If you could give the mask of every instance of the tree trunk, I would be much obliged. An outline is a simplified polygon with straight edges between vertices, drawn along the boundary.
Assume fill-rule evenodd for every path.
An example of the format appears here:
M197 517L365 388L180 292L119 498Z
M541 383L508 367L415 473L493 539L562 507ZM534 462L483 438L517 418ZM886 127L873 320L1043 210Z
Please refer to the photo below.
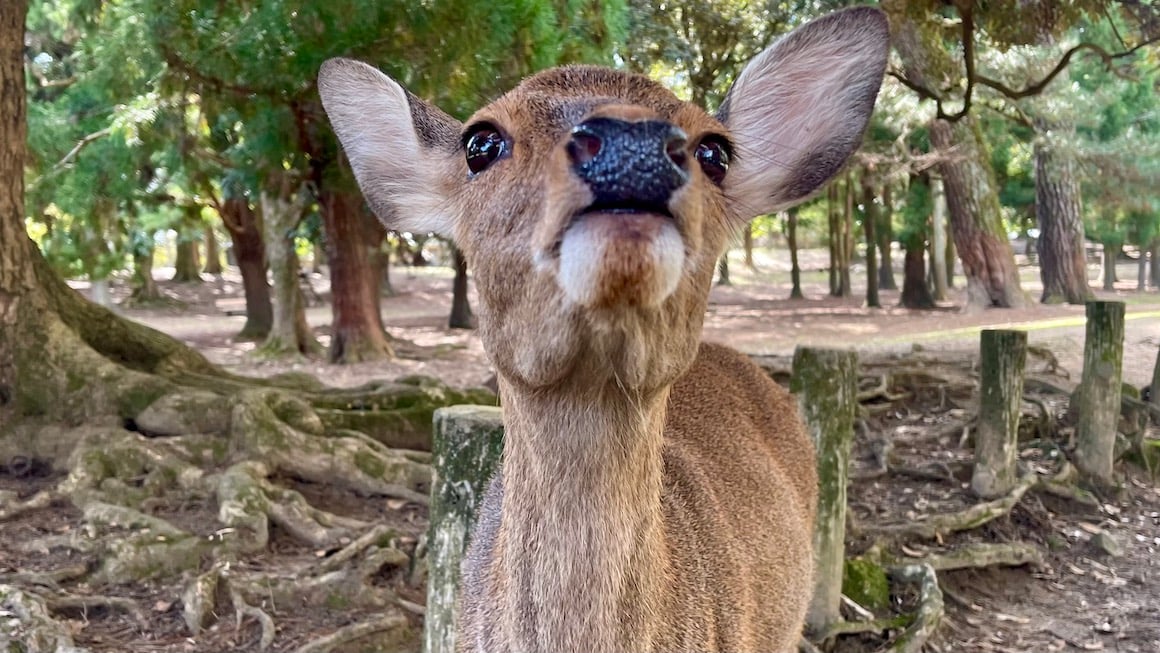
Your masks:
M728 256L728 249L721 256L718 262L717 270L718 274L717 283L718 286L732 286L730 275Z
M933 300L938 301L947 301L948 295L947 255L948 257L945 200L941 180L932 177L930 184L931 188L932 212L932 240L931 247L933 287Z
M1027 331L1003 330L982 330L980 341L980 402L978 422L975 437L975 458L971 486L976 495L986 499L993 499L1007 494L1015 486L1018 479L1018 429L1022 403L1027 343Z
M203 272L207 274L216 275L221 275L223 271L220 248L215 231L212 226L207 225L205 229L206 255L205 266Z
M920 309L927 309L935 307L935 303L926 280L925 243L922 239L915 239L904 243L904 280L899 303L905 308Z
M865 209L863 218L866 246L866 273L867 279L866 306L872 308L882 308L879 299L877 259L876 255L877 243L875 228L879 220L879 210L875 201L876 195L872 179L869 174L864 173L861 181L863 194L862 198Z
M799 207L794 207L787 210L787 238L791 261L791 280L792 286L790 299L800 299L804 298L801 287L801 273L798 256L797 231ZM831 280L833 277L832 273L833 269L831 266Z
M162 295L153 275L154 249L151 238L148 243L140 243L135 246L133 254L133 268L131 301L138 304L156 302L162 300Z
M840 296L840 287L838 270L841 264L841 250L838 244L841 229L838 217L838 183L832 180L827 189L827 215L829 258L829 295L834 296Z
M883 290L898 290L893 268L892 245L894 240L892 192L891 185L887 182L883 187L882 197L883 203L883 209L877 227L877 243L880 256L879 275L879 287Z
M1074 161L1067 153L1047 141L1048 136L1042 134L1034 144L1036 203L1036 215L1040 233L1036 247L1043 287L1042 303L1059 303L1082 304L1093 297L1088 283L1085 254L1084 228L1080 203L1080 188L1075 173Z
M246 322L237 338L249 340L262 340L268 336L273 320L273 311L267 274L267 265L264 246L262 240L262 226L261 217L254 209L245 196L240 195L223 200L222 219L231 236L235 261L241 273L246 302Z
M1108 291L1114 291L1116 279L1116 264L1122 245L1122 241L1109 239L1102 242L1103 248L1102 260L1103 262L1103 290Z
M468 296L468 273L467 262L460 250L452 245L454 259L455 275L453 286L452 308L449 320L449 327L455 329L475 329L475 320L470 307Z
M198 219L200 207L190 206L183 208L184 217L182 225L179 227L176 248L175 272L172 281L182 283L199 283L203 281L200 275L200 267L198 249L198 236L201 230L195 230L192 226Z
M752 222L746 224L743 233L744 263L749 271L758 271L754 259L754 247L753 226Z
M1145 247L1140 247L1139 251L1138 264L1137 285L1136 292L1142 292L1146 291L1148 282L1148 251Z
M947 237L944 258L946 269L946 284L948 289L955 289L955 284L956 263L957 256L954 239Z
M272 354L292 353L307 355L318 353L321 349L306 320L305 304L300 281L300 264L294 245L294 234L302 217L302 203L291 179L281 180L277 191L263 190L260 195L264 245L273 283L272 324L262 350Z
M943 179L952 235L967 281L967 310L995 307L1011 308L1024 306L1025 301L1013 255L1002 223L993 174L984 156L986 150L980 131L972 118L968 117L953 125L941 120L934 121L930 127L931 144L943 152L954 151L955 155L938 165Z
M394 353L384 330L379 307L378 271L372 263L373 250L379 243L368 246L366 239L368 227L364 222L371 219L365 212L360 198L352 191L323 190L321 201L331 279L333 320L329 360L336 363L353 363L394 357Z
M1092 301L1086 304L1086 330L1082 381L1073 398L1074 411L1077 415L1075 463L1081 473L1107 484L1112 483L1117 427L1121 409L1122 375L1125 306L1123 302Z
M1160 289L1160 237L1156 237L1152 242L1150 246L1150 284L1153 289Z
M972 116L968 115L953 124L936 118L930 125L929 134L932 149L950 155L937 165L944 183L952 235L967 281L967 310L976 310L986 307L1021 307L1026 301L1019 281L1017 267L1002 224L998 194L982 134ZM889 14L893 44L908 78L928 89L958 88L960 78L947 79L947 72L962 70L961 64L953 59L940 33L941 23L914 9L913 4L900 0L885 0L879 4Z
M857 354L849 350L816 349L799 347L794 354L791 390L797 395L803 417L816 449L819 488L814 545L815 572L813 597L807 615L807 627L816 634L842 619L839 612L845 557L845 537L849 457L853 443L854 423L857 407Z
M23 67L24 21L27 5L23 2L0 2L0 422L7 426L29 416L41 423L59 421L74 424L106 423L112 417L128 418L168 389L168 381L152 374L158 370L212 373L215 369L200 355L159 331L119 318L111 312L84 300L53 272L25 231L23 185L26 150L25 72ZM0 460L15 454L38 455L28 442L10 442L0 432ZM65 443L57 442L55 455Z
M841 263L839 270L839 297L852 297L851 267L854 248L853 236L854 228L854 192L852 176L848 171L843 184L844 192L844 199L843 212L841 218L841 236L839 242L840 259Z

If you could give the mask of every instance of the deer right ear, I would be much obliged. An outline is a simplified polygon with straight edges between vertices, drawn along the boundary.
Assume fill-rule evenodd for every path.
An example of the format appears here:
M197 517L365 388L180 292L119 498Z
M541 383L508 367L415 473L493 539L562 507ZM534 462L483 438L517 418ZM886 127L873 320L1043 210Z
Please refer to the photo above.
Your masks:
M388 228L420 233L433 232L450 237L453 231L453 219L444 196L440 193L442 162L458 152L460 123L439 109L405 90L394 80L365 63L336 57L325 62L319 71L318 86L323 105L352 166L359 185L372 210Z

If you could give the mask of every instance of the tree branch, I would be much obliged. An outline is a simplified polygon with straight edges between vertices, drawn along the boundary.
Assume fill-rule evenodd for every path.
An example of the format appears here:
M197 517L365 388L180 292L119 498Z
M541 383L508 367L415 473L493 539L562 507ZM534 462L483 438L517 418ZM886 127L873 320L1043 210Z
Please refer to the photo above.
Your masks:
M1067 51L1053 69L1042 79L1020 90L1015 90L996 80L982 75L976 75L976 81L980 84L988 87L1011 99L1021 99L1039 94L1065 69L1076 54L1084 50L1092 51L1104 60L1106 66L1110 69L1114 60L1130 56L1141 49L1155 43L1160 42L1160 36L1143 41L1137 45L1121 52L1109 53L1101 47L1095 44L1086 42L1078 44Z

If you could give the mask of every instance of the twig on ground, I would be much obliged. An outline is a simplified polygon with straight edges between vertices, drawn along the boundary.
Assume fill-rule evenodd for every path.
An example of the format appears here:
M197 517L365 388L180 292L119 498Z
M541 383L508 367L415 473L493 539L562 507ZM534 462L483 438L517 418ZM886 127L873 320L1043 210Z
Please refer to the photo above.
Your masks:
M370 620L353 624L339 629L332 633L313 640L298 648L294 653L327 653L342 645L370 635L393 630L407 625L407 619L400 615L386 615Z

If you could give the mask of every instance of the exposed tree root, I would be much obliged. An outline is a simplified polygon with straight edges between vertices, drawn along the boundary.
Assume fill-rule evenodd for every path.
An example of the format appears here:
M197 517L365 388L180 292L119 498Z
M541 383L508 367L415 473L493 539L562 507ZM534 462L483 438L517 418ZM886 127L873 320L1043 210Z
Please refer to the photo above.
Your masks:
M54 613L69 612L79 612L85 615L88 611L101 609L128 614L142 627L146 622L145 616L134 601L126 598L100 595L80 595L64 593L44 597L45 603L49 610Z
M27 653L83 653L84 649L77 648L66 626L52 617L46 603L42 598L9 585L0 585L0 614L3 614L4 627L0 632L0 650L9 651L21 651Z
M824 642L837 637L869 633L881 633L906 627L913 621L913 617L909 615L901 615L893 618L866 620L868 621L843 621L832 624L816 637L817 641Z
M968 544L946 553L931 554L915 560L916 564L926 565L937 571L944 571L968 568L976 568L994 566L1018 566L1027 565L1042 566L1044 558L1043 553L1037 546L1021 542L1012 543L978 543Z
M889 575L895 583L918 584L920 589L919 607L911 624L896 640L890 650L897 653L920 653L930 636L935 632L944 615L943 595L934 569L924 564L899 566L888 570Z
M1009 514L1025 493L1038 482L1036 475L1030 474L1023 477L1009 494L996 500L977 504L959 512L929 516L927 519L910 522L868 526L862 526L861 529L865 534L889 540L914 539L935 539L952 533L976 528L999 517Z
M261 634L259 642L259 650L265 651L272 645L276 632L274 621L265 611L246 602L239 591L231 586L230 595L236 613L235 629L240 629L244 617L249 616L255 618L261 626Z
M0 492L0 521L10 520L29 512L49 507L63 498L60 494L52 490L38 492L23 502L14 492Z
M406 628L409 623L405 617L398 615L386 615L374 619L349 625L330 634L314 640L296 649L295 653L327 653L339 647L371 635L379 634Z

